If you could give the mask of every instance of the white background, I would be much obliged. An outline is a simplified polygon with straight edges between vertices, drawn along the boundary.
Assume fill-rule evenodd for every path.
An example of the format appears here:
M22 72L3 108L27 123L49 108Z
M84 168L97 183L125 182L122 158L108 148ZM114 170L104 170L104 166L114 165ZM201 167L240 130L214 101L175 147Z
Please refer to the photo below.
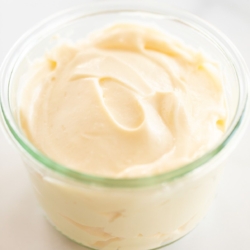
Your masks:
M165 250L250 250L250 145L250 130L249 128L244 137L236 149L227 161L225 172L216 199L207 216L194 231L179 241L165 248ZM0 250L84 250L86 249L72 242L53 229L44 218L35 198L24 167L16 151L7 141L0 130ZM194 13L216 26L228 36L237 46L250 67L250 0L243 0L165 0L165 1ZM86 0L0 0L0 63L15 41L28 29L46 17L60 10L87 2ZM155 0L156 4L160 4L161 0Z

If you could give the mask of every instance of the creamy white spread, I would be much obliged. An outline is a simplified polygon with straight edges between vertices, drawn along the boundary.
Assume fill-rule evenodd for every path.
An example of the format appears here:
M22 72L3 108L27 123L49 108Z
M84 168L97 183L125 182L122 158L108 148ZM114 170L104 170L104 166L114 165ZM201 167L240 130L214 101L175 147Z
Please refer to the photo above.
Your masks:
M62 43L51 50L42 58L33 64L23 80L27 82L24 88L20 104L20 123L29 140L46 155L58 162L72 169L85 173L116 178L150 176L177 168L192 161L206 152L218 142L225 130L226 116L225 100L219 65L202 53L171 37L154 29L134 24L117 24L103 30L95 32L83 41L75 43Z
M200 51L191 48L181 42L154 29L134 24L118 24L94 33L83 41L75 43L62 43L51 50L42 58L33 63L26 75L22 79L24 86L20 101L19 117L21 126L30 141L45 154L54 160L70 168L86 173L114 178L150 176L169 171L192 161L206 152L219 141L224 132L227 114L220 70L218 64ZM76 241L94 249L111 250L141 250L152 249L180 238L194 228L205 213L213 198L221 168L211 163L173 181L147 188L110 188L80 183L58 175L54 172L30 162L25 159L39 200L49 219L59 231Z

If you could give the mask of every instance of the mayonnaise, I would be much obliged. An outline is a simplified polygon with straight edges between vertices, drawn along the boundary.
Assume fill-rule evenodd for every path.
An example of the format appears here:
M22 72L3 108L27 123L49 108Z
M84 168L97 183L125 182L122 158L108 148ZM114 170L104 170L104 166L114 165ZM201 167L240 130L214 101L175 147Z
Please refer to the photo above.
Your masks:
M224 92L219 65L203 53L154 29L134 24L117 24L108 28L94 33L85 40L75 43L62 43L32 64L29 70L22 80L25 84L20 101L19 110L19 121L24 132L30 141L44 154L69 168L83 173L118 179L125 178L151 176L153 181L155 175L173 170L193 161L205 153L220 140L225 130L227 115ZM34 167L29 160L25 159L39 200L49 219L59 231L75 241L94 249L111 250L141 250L152 249L177 240L194 228L206 212L214 196L221 167L210 163L170 182L149 187L133 188L106 187L84 183L80 183L41 166Z
M222 136L225 128L226 118L225 99L221 79L219 66L200 51L191 48L175 39L150 28L133 24L118 24L93 34L87 39L72 45L65 43L58 46L53 49L31 67L25 78L26 84L20 105L20 119L21 125L29 140L42 152L54 160L72 169L85 173L115 178L149 176L172 170L192 161L208 151Z

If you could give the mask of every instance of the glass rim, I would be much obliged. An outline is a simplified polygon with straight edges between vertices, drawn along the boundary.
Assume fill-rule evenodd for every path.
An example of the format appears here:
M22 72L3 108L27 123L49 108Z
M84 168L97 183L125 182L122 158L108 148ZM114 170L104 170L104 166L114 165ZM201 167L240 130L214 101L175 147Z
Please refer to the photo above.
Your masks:
M198 17L185 11L170 6L166 3L157 8L153 0L144 2L140 1L135 2L130 0L117 1L113 0L104 2L99 0L96 2L67 10L54 15L46 19L22 36L16 43L6 57L0 69L0 78L1 88L6 84L8 85L6 91L0 91L0 102L2 121L6 131L17 146L35 160L46 168L67 177L86 184L95 184L100 186L117 187L145 187L163 183L182 177L207 163L220 153L221 153L233 138L238 138L240 129L243 130L243 125L246 124L249 106L249 74L245 63L238 51L228 38L215 28ZM11 110L9 97L9 86L11 81L13 70L20 56L20 51L30 43L35 44L36 38L47 32L66 24L75 20L93 15L105 14L117 12L136 12L147 14L152 14L165 17L174 21L182 22L192 28L197 30L204 35L212 42L226 55L228 60L232 63L237 76L238 84L240 86L239 99L236 112L225 134L218 144L209 151L197 159L176 169L151 176L130 178L112 178L88 174L71 169L54 161L37 150L20 131ZM52 21L52 27L49 27Z

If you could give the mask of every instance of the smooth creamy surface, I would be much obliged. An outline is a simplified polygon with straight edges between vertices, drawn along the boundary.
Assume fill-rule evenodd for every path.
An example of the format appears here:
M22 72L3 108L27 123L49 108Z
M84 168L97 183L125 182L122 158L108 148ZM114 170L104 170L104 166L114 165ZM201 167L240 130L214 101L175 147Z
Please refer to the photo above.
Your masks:
M96 32L84 41L75 44L63 43L54 48L41 59L34 63L22 80L25 86L20 101L20 123L29 140L44 153L53 159L71 168L87 173L117 178L152 175L173 169L193 160L203 154L220 139L225 129L226 113L224 94L218 65L203 54L155 30L134 24L118 24L104 30ZM214 196L221 167L213 162L201 167L174 181L143 188L111 188L81 183L71 180L24 158L39 200L48 218L58 230L75 241L94 249L109 250L141 250L152 249L177 240L194 228L206 212Z
M22 95L20 106L20 122L23 129L32 143L45 154L58 162L81 172L118 178L152 175L170 170L192 161L206 152L220 139L224 131L226 119L225 99L218 65L199 51L191 48L184 44L153 29L133 24L118 24L95 33L85 40L74 44L64 43L54 48L32 66L29 71L23 79L27 83Z

